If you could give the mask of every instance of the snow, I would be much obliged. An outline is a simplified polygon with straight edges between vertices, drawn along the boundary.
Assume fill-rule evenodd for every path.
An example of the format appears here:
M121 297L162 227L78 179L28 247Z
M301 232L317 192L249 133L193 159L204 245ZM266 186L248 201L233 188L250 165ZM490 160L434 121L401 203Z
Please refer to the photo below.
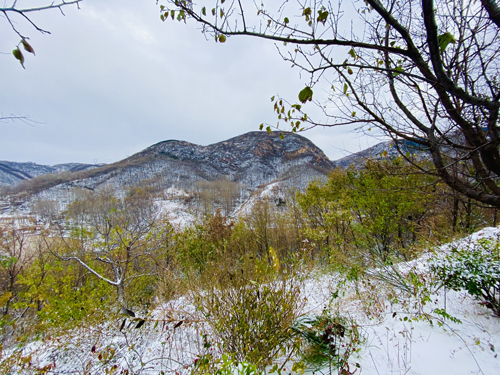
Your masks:
M356 370L355 363L361 367L354 373L364 375L405 374L440 375L447 374L462 375L471 374L498 375L500 371L500 359L496 353L500 348L500 318L493 316L490 310L480 304L465 292L447 291L443 288L430 295L430 301L423 305L417 299L385 284L376 275L384 275L391 270L378 269L372 273L373 277L369 283L347 281L338 274L328 274L316 273L308 276L303 285L303 294L307 302L303 312L309 316L320 314L324 309L355 319L365 339L360 351L350 358L350 371ZM208 351L203 346L202 334L210 334L192 303L189 294L166 303L158 305L149 316L149 320L141 329L135 329L135 322L129 327L129 320L122 331L118 330L123 318L105 326L78 329L55 338L28 344L23 351L25 355L32 353L31 361L41 367L56 363L56 372L61 374L70 372L100 374L112 366L131 368L135 373L156 374L162 371L183 374L188 374L197 355ZM421 275L425 285L430 258L456 247L471 247L481 238L499 238L500 228L486 228L470 236L432 251L416 260L398 265L396 269L403 273L414 272ZM444 309L450 315L462 323L446 320L436 313L436 309ZM173 201L164 201L161 207L166 211L176 209ZM103 358L110 352L107 348L114 348L113 360L98 360L99 355ZM339 297L332 300L332 293L339 291ZM327 375L328 369L320 372Z
M156 200L155 203L162 217L163 215L173 227L173 228L177 230L181 230L187 227L192 225L198 221L197 217L189 211L188 207L181 201L175 200Z

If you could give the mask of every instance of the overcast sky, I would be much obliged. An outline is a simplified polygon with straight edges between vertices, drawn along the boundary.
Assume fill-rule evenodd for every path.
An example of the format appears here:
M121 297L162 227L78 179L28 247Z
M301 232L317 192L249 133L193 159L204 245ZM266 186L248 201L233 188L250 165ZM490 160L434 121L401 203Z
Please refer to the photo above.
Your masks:
M83 0L79 10L74 6L64 7L65 17L56 9L30 15L38 26L50 31L51 35L42 35L18 17L16 27L29 38L37 56L26 55L25 70L11 54L19 39L4 18L0 18L0 113L4 116L28 116L31 122L11 121L0 122L0 160L54 164L67 162L108 163L120 160L160 141L171 139L185 140L197 144L208 145L251 131L256 131L261 123L277 124L270 99L276 93L293 101L308 81L307 77L281 59L273 42L248 38L230 38L223 44L208 41L193 22L186 24L171 21L161 22L156 0ZM313 141L333 160L365 148L379 141L358 134L350 128L312 129L302 134ZM18 6L50 3L39 1L18 1ZM11 5L12 1L0 0L5 5Z

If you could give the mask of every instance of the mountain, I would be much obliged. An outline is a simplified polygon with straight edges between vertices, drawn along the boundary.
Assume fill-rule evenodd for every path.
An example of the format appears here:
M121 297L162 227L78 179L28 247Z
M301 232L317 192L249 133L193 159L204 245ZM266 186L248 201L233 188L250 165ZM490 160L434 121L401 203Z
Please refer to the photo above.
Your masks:
M51 166L37 164L32 162L22 162L0 161L0 187L3 186L12 187L18 185L24 181L43 175L66 172L75 172L88 170L98 168L104 164L93 164L71 163L59 164Z
M389 141L381 142L371 147L356 153L354 153L343 158L333 161L332 164L335 167L347 168L353 165L358 166L363 164L368 160L379 160L385 158L394 158L398 156L402 153L407 155L411 155L421 159L428 157L428 155L422 147L422 146L412 142L404 140L398 140L397 144L393 141Z
M38 199L54 201L62 209L75 199L76 192L83 189L91 191L110 185L119 194L125 195L132 188L145 188L170 200L181 200L200 199L200 184L226 180L237 184L239 191L237 201L241 203L253 195L265 194L269 197L282 200L287 189L304 189L313 179L324 179L333 168L362 165L367 159L377 159L397 156L399 147L404 152L423 154L417 146L404 141L399 142L396 148L394 142L382 142L370 148L335 161L330 161L321 150L305 137L291 132L250 132L227 140L206 146L175 140L169 140L157 143L119 162L103 165L93 165L73 163L46 166L30 163L0 162L0 184L4 184L3 199L0 197L0 213L7 213L17 210L28 213ZM183 206L186 212L194 208L195 204L190 207ZM181 210L177 205L175 210Z
M158 143L121 161L80 171L67 169L65 173L53 174L44 174L43 166L38 166L28 163L17 163L18 168L10 167L11 175L17 175L19 180L24 176L23 183L8 190L6 195L10 203L4 203L4 207L15 206L26 209L38 198L56 200L64 205L73 199L75 188L93 190L106 185L111 186L119 191L125 192L132 187L147 187L155 191L164 191L173 187L189 191L194 189L198 181L213 181L224 178L246 188L247 194L261 186L280 180L281 186L305 187L310 180L325 177L332 168L332 163L319 148L306 138L294 133L283 132L251 132L212 145L202 146L184 141L170 140ZM36 173L38 178L27 179Z

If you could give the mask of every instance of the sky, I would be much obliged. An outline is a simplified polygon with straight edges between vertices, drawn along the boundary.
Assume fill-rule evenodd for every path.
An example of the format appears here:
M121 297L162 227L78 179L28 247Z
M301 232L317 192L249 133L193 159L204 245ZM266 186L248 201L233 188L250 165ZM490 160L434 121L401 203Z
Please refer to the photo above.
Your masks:
M183 140L202 145L212 144L251 131L257 131L261 123L275 125L277 121L270 98L276 94L295 102L298 93L308 81L308 76L281 59L273 42L246 37L231 37L223 44L206 39L194 22L160 21L157 0L84 0L78 10L76 6L63 7L64 15L57 9L29 14L31 18L40 28L50 31L50 35L39 33L21 18L14 18L16 28L29 37L37 56L25 53L25 70L10 53L21 39L14 33L4 16L0 16L0 117L25 116L27 121L0 121L0 160L53 164L71 162L92 163L113 163L158 142L171 139ZM330 159L334 160L369 147L380 140L362 135L353 128L316 128L301 134L321 148ZM39 1L17 1L18 8L51 3ZM12 1L0 0L1 6L10 6ZM283 122L279 129L288 130Z

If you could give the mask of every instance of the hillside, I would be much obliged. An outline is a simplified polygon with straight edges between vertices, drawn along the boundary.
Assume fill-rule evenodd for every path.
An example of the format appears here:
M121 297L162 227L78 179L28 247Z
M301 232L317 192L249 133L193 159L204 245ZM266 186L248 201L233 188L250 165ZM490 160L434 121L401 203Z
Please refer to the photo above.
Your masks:
M206 146L197 145L186 141L170 140L159 142L123 160L108 165L94 165L71 163L47 166L30 163L0 162L0 186L4 187L3 199L0 200L0 213L8 214L17 211L28 213L38 199L57 201L61 209L74 200L75 192L80 189L92 191L108 185L123 196L132 187L141 187L160 194L166 194L174 198L169 191L178 191L185 198L187 192L192 192L202 182L211 182L223 179L239 185L240 193L239 203L247 199L252 193L272 183L275 190L304 189L311 180L324 178L334 167L346 168L352 165L360 165L368 159L377 159L397 156L398 150L392 141L380 143L372 147L335 161L330 161L321 150L308 139L295 133L283 132L250 132L227 140ZM403 152L418 153L419 150L402 141L399 146Z
M279 180L283 186L305 187L310 180L324 177L331 169L332 164L322 151L306 138L293 133L283 133L284 139L280 137L281 132L252 132L207 146L196 145L185 141L171 140L158 143L121 161L85 170L52 175L45 174L49 167L31 165L31 175L40 177L27 180L6 192L8 202L4 201L5 210L16 208L26 212L36 199L40 198L58 201L63 204L72 200L75 189L95 190L103 186L110 186L124 194L129 188L140 186L163 192L170 188L192 190L198 181L214 181L223 178L241 185L248 193L259 187Z

